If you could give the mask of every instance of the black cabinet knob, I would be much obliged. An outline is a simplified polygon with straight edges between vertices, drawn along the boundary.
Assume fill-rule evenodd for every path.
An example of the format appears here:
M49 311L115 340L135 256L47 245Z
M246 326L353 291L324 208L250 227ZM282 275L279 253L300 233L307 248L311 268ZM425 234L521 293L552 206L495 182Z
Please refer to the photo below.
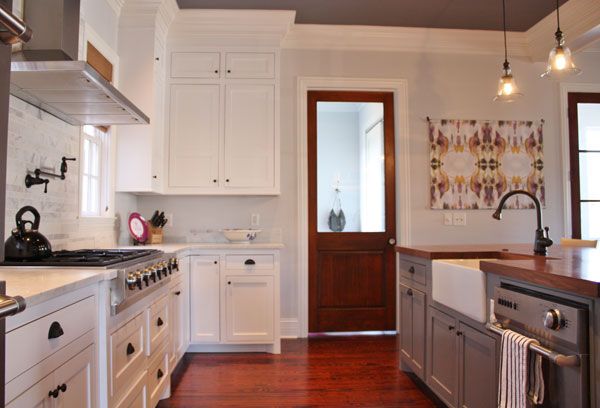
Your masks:
M449 325L451 326L448 326L449 331L451 331L455 329L455 326Z
M131 354L135 353L135 349L132 343L128 343L127 347L126 352L127 355L131 355Z
M227 284L230 285L231 285L231 281L228 281Z
M214 264L218 264L218 261L214 261Z
M64 383L57 388L63 393L67 391L67 385Z
M159 379L163 377L164 375L163 371L160 369L158 369L157 374L157 379Z
M214 73L217 74L218 74L219 71L218 70L214 70Z
M230 179L226 179L226 182L230 182Z
M457 336L461 336L463 333L464 332L458 331L456 333Z
M408 271L409 273L413 274L415 273L415 269L414 266L411 266Z
M248 259L243 263L246 265L254 265L257 263L252 259Z
M158 178L157 175L153 175L152 177L153 179L157 179Z
M231 73L231 69L230 71L228 68L227 73Z
M213 179L213 183L217 183L218 180L217 179Z
M407 295L409 296L413 296L413 292L412 289L408 289L407 291Z
M54 398L54 399L58 398L59 394L59 390L57 387L56 389L49 391L48 396Z
M61 337L64 333L64 331L61 326L59 322L55 321L51 324L48 334L48 339L55 339Z
M159 326L159 327L163 325L164 324L163 320L159 317L157 320L157 326Z

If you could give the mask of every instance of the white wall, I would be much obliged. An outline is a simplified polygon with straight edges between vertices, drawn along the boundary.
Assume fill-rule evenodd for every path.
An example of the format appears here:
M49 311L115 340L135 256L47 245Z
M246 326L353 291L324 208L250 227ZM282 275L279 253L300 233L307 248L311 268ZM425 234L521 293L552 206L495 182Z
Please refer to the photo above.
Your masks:
M317 149L318 153L317 162L318 184L317 193L318 199L317 212L319 232L331 232L328 225L329 216L336 196L335 189L339 180L340 197L346 221L344 232L360 231L360 196L359 133L358 112L340 112L323 110L317 107ZM335 204L336 212L339 204Z
M545 142L547 205L545 219L555 240L563 235L563 208L559 127L559 93L557 84L538 78L545 65L512 60L514 75L525 97L511 105L492 102L502 62L501 57L487 56L440 54L338 51L283 50L281 56L281 197L167 197L139 196L139 208L147 215L158 206L176 214L174 226L166 234L178 239L190 237L190 230L248 225L251 213L261 213L261 227L281 229L281 240L286 246L282 254L282 318L298 317L297 302L298 279L297 260L297 234L298 192L297 178L298 150L296 114L297 110L297 80L299 76L317 76L407 79L409 88L410 153L412 214L411 239L413 244L458 243L486 243L532 242L535 219L530 210L506 211L503 222L491 219L492 210L467 211L467 227L444 227L442 221L442 213L428 209L429 174L429 153L425 117L442 118L507 119L546 119ZM573 81L600 83L600 53L578 54L575 59L584 72Z

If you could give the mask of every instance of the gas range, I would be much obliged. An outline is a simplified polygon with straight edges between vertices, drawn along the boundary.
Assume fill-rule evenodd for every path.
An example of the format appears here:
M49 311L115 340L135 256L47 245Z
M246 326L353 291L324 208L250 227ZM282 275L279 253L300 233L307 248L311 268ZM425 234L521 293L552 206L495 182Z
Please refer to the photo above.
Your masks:
M5 261L1 266L40 267L69 267L106 269L117 270L117 277L110 281L110 291L111 313L115 315L139 300L170 282L173 276L179 274L179 267L177 258L171 254L166 254L162 251L153 249L83 249L71 251L56 251L49 257L37 260Z

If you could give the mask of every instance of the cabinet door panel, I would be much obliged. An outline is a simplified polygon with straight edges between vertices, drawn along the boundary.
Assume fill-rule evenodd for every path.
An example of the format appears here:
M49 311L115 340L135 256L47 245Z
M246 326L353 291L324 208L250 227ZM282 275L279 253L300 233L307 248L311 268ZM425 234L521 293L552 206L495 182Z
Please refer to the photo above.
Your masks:
M191 333L191 343L216 343L220 341L220 301L219 256L191 256L190 279Z
M461 323L459 329L462 334L460 337L460 378L461 382L460 389L460 406L464 408L472 408L490 406L494 406L496 400L497 380L496 357L496 339L473 329L467 325Z
M433 391L451 407L456 407L458 404L458 361L459 345L458 340L456 322L454 318L434 308L430 307L430 332L431 340L430 357L429 384Z
M184 302L183 304L184 297L183 286L181 281L171 288L170 293L170 303L169 307L170 315L170 329L171 333L170 344L170 361L172 368L179 355L179 354L184 347L185 340L184 339L184 324L185 320L184 311Z
M231 52L226 54L226 78L249 78L253 79L260 78L275 78L275 55L272 53Z
M230 276L224 276L225 298L225 342L256 342L260 343L274 341L274 307L273 276Z
M169 187L218 187L219 151L219 127L220 89L218 85L203 85L175 84L171 87L170 103L169 144Z
M220 53L216 52L175 52L171 54L171 69L170 74L172 78L219 78Z
M275 111L274 105L275 89L274 85L253 85L231 84L226 86L225 137L225 153L224 157L225 177L225 186L230 188L243 187L274 187L274 180L275 136L274 131L275 119L274 115Z
M56 386L54 379L54 374L52 373L37 383L6 405L6 408L20 408L24 407L31 408L51 408L55 407L55 402L56 400L48 396L49 391L54 390Z
M410 362L413 357L413 336L412 332L413 324L413 310L412 297L408 295L408 294L411 289L404 285L400 284L400 350L403 358L404 358Z
M56 401L56 406L60 408L69 408L73 407L90 408L94 405L94 390L95 386L94 371L94 346L90 346L85 350L60 367L55 372L55 380L57 384L66 386L65 391L61 391L60 395Z
M413 289L412 302L412 310L413 314L412 319L412 346L413 356L412 354L413 369L416 375L423 379L425 375L425 371L424 367L425 363L426 333L426 306L425 295L423 292Z

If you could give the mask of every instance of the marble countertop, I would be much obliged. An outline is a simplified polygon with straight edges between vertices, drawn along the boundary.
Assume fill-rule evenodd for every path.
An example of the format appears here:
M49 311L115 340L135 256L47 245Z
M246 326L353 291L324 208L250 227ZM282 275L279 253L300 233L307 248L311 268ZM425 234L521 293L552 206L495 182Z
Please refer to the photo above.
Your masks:
M0 281L6 281L6 294L9 296L22 296L26 301L28 307L35 305L86 286L94 284L104 280L109 280L117 277L117 270L111 269L87 268L41 267L0 267Z

